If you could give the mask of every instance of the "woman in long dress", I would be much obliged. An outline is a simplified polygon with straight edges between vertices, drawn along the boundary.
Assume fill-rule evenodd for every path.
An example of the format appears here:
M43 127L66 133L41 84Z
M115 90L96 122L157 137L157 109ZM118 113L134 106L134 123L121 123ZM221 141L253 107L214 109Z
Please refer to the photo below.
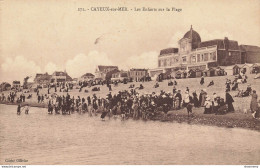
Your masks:
M196 92L193 92L193 97L194 107L199 107L199 102Z
M203 89L201 92L201 107L203 107L205 103L207 94L206 89Z
M258 95L257 95L255 90L253 90L253 92L251 96L252 96L251 102L250 105L250 109L253 114L257 109L258 107L257 99L258 97Z
M228 106L228 112L234 112L235 111L232 103L234 102L233 98L232 97L228 92L230 91L228 90L226 90L226 103Z

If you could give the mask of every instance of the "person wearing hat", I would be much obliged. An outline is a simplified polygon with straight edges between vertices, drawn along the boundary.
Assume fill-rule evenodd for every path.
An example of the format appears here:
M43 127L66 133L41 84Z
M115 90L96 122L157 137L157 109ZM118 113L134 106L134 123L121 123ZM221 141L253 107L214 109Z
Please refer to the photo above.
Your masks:
M202 75L200 82L201 85L205 84L204 83L204 77Z
M174 85L177 85L177 81L175 79L174 81Z
M210 114L212 110L211 111L212 103L210 98L207 94L205 103L204 107L205 105L204 114Z
M21 106L22 105L18 104L17 111L17 115L20 115L21 113Z
M220 98L219 104L219 108L218 109L216 113L215 111L215 115L221 115L226 114L227 110L227 107L225 103L223 98Z
M229 94L229 90L226 90L226 103L228 106L228 112L234 112L235 111L232 103L234 102L233 97Z
M260 99L258 102L258 106L256 111L252 114L255 119L260 119Z
M186 107L190 101L190 97L189 99L190 95L189 97L189 92L187 91L185 91L183 103L183 106Z
M218 109L220 105L220 96L219 96L215 93L213 93L213 105L212 109L214 113L217 113L218 111Z
M253 90L253 92L251 96L252 96L250 104L250 109L252 113L255 113L256 109L257 111L258 105L257 100L258 96L259 95L257 95L255 90Z
M177 93L176 92L176 87L174 85L173 90L173 94Z
M177 109L180 109L181 107L182 97L181 92L179 89L175 96L177 99L178 97L178 104Z
M193 95L193 99L194 107L199 107L199 102L198 97L196 92L195 91L191 94Z
M230 87L230 82L227 82L226 85L226 90L229 91L230 91L231 85Z
M203 107L205 105L206 97L207 94L206 89L202 89L199 97L200 106Z

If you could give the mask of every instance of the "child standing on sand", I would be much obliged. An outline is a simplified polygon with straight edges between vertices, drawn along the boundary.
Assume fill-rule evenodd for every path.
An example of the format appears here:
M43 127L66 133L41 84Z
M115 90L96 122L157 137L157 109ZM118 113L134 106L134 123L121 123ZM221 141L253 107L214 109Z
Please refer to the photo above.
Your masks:
M192 117L193 115L192 109L193 105L194 102L192 97L190 95L189 97L189 101L186 106L188 114L188 118L191 113Z
M24 106L25 110L25 114L29 114L29 105L27 103L25 107Z
M20 115L21 111L21 105L19 104L17 108L17 114Z

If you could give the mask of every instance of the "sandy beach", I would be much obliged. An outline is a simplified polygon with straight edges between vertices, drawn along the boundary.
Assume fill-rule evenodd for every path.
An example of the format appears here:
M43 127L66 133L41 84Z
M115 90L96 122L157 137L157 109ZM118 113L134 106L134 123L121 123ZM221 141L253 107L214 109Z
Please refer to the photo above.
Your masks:
M203 114L204 110L204 107L197 108L193 108L194 116L192 117L188 117L186 108L178 110L173 110L169 111L166 119L162 113L151 119L166 122L174 122L205 125L209 125L232 128L238 127L243 128L260 131L260 120L254 119L250 110L250 106L251 96L247 97L235 97L238 91L231 91L230 93L233 97L235 102L233 104L235 109L235 113L230 113L223 115L207 114ZM225 82L227 78L233 80L235 76L220 76L216 77L206 77L204 86L199 84L200 78L177 79L177 84L176 89L180 89L183 94L188 86L191 93L195 91L199 95L201 89L206 89L208 94L208 95L212 97L213 93L217 93L221 97L225 98ZM72 96L76 98L79 96L86 98L90 95L96 94L98 97L105 98L109 91L106 85L97 85L97 87L100 87L100 91L92 91L92 87L87 87L83 88L81 92L76 87L68 92ZM168 92L172 92L173 86L168 86L168 80L162 81L164 82L159 82L159 88L154 88L156 81L142 82L144 88L143 90L137 90L141 94L146 94L154 92L158 93L162 90ZM248 84L251 84L252 89L259 93L260 87L260 79L254 79L254 75L249 75L248 83L244 84L239 84L239 89L245 90ZM38 103L36 93L32 91L28 93L25 93L26 97L30 94L32 94L32 99L26 99L25 105L27 102L30 106L34 107L47 108L47 98L44 103ZM112 95L120 91L126 90L130 90L129 87L130 84L135 84L135 87L137 87L142 83L140 82L134 82L126 84L121 83L117 86L112 86ZM42 88L44 89L40 89L40 95L44 95L47 94L47 88ZM60 92L58 87L56 94L61 95L66 95L67 92ZM207 87L208 83L213 80L215 84L213 86ZM54 89L50 89L50 95L54 93ZM17 105L17 103L4 103L10 105ZM85 90L89 90L86 94ZM243 113L246 109L247 113ZM3 92L6 94L9 92ZM22 92L18 92L18 96L19 94Z

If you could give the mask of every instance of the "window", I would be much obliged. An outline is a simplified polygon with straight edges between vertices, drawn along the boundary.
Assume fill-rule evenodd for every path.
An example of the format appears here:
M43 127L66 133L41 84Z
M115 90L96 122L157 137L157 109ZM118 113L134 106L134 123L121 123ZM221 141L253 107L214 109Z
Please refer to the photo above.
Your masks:
M196 62L196 56L194 54L192 57L192 62Z
M204 56L204 61L208 61L208 53L205 53Z
M213 56L211 52L209 55L210 55L209 58L209 60L213 60Z
M171 58L171 65L175 64L174 63L174 58Z
M165 58L164 62L164 66L167 66L167 62Z
M204 54L201 54L201 61L204 61Z
M186 62L186 56L184 57L182 57L183 62Z
M233 53L229 52L229 56L232 56L232 54Z
M171 59L167 59L167 66L170 66L171 64Z
M213 52L212 54L213 60L216 60L216 52Z
M197 54L197 62L200 62L200 54Z

